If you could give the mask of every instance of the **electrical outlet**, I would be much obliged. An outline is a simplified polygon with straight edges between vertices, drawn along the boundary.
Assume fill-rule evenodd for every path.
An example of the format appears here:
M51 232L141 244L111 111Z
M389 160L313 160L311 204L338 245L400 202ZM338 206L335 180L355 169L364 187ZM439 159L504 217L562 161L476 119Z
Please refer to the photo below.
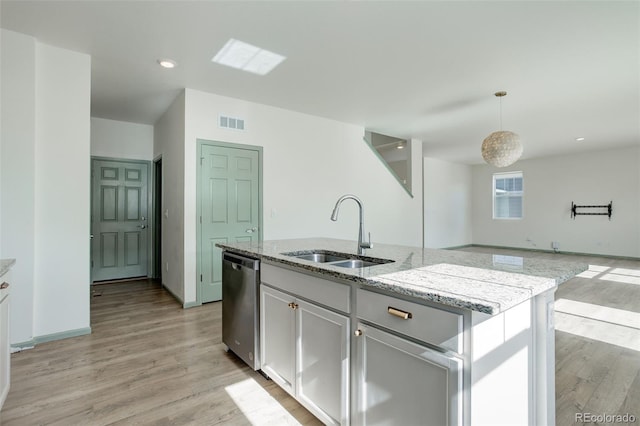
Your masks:
M167 262L169 261L165 262L165 271L168 272L169 270L169 262Z
M552 249L557 250L559 250L559 242L555 241L552 241L551 244Z

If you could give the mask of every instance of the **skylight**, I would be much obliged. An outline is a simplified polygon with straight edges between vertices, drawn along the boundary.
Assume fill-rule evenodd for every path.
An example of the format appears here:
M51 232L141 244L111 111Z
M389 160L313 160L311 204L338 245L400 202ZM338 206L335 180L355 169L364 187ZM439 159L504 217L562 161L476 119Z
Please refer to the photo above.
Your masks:
M286 57L250 44L234 39L230 39L213 58L211 61L224 65L256 74L261 75L265 75L286 59Z

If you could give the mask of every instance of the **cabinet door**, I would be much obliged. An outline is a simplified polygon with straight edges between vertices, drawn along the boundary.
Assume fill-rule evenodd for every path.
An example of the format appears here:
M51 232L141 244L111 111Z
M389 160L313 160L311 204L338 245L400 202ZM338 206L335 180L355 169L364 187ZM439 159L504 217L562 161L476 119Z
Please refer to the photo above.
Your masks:
M309 303L298 300L296 309L297 335L296 345L297 359L297 398L304 406L326 424L349 424L349 321L347 317Z
M357 338L358 364L359 371L357 384L358 400L357 414L359 419L357 423L364 425L420 425L429 426L458 425L462 423L462 360L371 327L358 324L358 329L363 333Z
M289 305L295 301L293 297L263 285L260 290L261 296L261 355L263 372L290 394L294 395L295 359L294 341L295 337L295 310Z

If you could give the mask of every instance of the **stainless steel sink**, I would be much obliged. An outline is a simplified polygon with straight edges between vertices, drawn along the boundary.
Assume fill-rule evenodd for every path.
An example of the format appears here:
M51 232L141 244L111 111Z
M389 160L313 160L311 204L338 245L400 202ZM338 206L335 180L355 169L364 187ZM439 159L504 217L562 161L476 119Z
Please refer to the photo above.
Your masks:
M312 253L310 254L306 254L294 256L299 259L313 261L311 262L323 263L341 261L347 260L350 258L346 257L340 256L322 253Z
M298 259L344 268L351 268L351 269L368 267L388 263L394 262L393 260L373 258L344 253L337 253L324 250L307 250L309 251L282 253L282 255L290 256Z
M331 264L334 266L346 268L359 268L372 266L377 265L384 263L389 263L387 262L382 262L366 261L358 259L350 259L345 261L333 263Z

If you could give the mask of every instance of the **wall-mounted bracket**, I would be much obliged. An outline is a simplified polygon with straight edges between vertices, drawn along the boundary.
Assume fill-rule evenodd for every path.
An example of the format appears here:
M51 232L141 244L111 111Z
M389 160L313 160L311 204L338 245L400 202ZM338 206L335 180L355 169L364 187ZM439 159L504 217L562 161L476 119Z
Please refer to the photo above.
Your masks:
M612 210L612 201L607 205L577 205L572 202L571 205L571 216L574 220L577 215L607 215L610 221L611 220ZM606 212L583 212L577 210L579 209L592 209L590 208L601 209L606 209Z

